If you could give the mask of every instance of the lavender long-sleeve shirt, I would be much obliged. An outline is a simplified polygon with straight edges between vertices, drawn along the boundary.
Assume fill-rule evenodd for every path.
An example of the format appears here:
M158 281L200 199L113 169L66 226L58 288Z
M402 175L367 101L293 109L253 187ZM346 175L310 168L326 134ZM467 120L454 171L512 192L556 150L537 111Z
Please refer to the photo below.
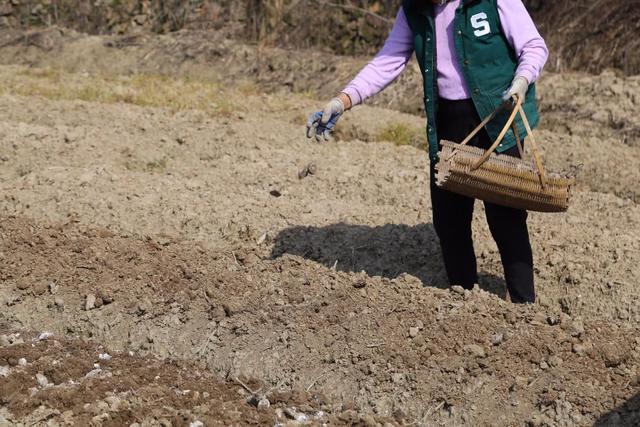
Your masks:
M382 49L343 90L351 99L354 105L361 103L367 98L378 93L398 77L404 69L414 50L413 37L402 7L397 16L394 26ZM498 0L497 5L502 27L507 39L514 49L519 60L516 75L524 77L531 83L537 79L548 57L548 49L521 0ZM442 6L435 6L435 19L437 51L437 80L439 95L443 98L453 100L469 99L471 97L463 76L454 45L454 25L455 11L460 5L461 0L453 0Z

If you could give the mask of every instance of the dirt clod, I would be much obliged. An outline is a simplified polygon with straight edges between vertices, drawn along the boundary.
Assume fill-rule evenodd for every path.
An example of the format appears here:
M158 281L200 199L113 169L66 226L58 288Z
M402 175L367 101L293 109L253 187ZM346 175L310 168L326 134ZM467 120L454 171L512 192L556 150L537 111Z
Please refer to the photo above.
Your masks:
M85 303L85 311L89 311L94 309L95 307L96 309L96 296L93 294L89 294L86 296Z
M483 347L480 346L476 344L470 344L463 347L464 352L472 356L482 358L486 357L486 353Z

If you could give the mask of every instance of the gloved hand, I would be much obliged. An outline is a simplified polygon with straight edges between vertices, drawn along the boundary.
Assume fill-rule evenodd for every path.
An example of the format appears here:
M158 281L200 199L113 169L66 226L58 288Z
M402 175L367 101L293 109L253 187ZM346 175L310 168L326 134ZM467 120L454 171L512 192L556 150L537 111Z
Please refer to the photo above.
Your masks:
M513 106L513 95L517 96L523 104L525 102L526 94L528 90L529 84L528 80L524 77L520 76L516 76L513 80L510 87L503 93L503 100L506 102L511 101Z
M345 111L345 107L343 101L338 98L333 98L326 105L323 110L311 114L308 119L306 125L306 134L308 138L312 138L315 134L316 141L321 142L323 137L324 141L328 141L331 133L333 130L338 120Z

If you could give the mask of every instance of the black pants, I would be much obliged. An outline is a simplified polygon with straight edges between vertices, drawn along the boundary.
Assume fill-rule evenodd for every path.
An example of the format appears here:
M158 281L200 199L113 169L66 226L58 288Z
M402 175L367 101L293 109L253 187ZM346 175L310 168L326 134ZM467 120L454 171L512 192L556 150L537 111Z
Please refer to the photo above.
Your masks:
M434 227L439 238L446 271L450 284L470 289L478 282L477 265L473 245L471 225L475 199L455 194L438 188L435 183L434 168L432 163L431 168L431 195ZM491 233L497 244L503 265L507 287L512 303L535 303L532 253L526 221L528 212L485 202L486 216ZM471 100L453 101L440 99L437 124L439 138L459 143L480 123L480 119ZM469 144L487 149L492 143L486 131L482 130ZM520 156L516 146L502 154Z

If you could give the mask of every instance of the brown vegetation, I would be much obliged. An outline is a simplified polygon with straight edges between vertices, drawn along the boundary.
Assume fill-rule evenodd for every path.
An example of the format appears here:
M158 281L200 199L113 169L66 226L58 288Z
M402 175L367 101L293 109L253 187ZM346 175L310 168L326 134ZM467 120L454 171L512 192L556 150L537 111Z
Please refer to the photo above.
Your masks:
M224 28L235 36L258 43L296 48L313 48L349 55L369 55L374 53L384 41L401 0L243 0L239 1L217 0L193 0L189 1L165 0L125 0L94 3L76 0L25 0L20 2L4 0L0 2L0 26L60 25L93 34L108 33L122 33L141 29L154 32L168 32L188 28ZM640 0L617 2L602 0L589 0L582 2L553 2L541 0L524 0L551 48L550 70L561 71L566 69L596 72L612 67L618 68L629 74L640 73L640 56L634 54L640 46L640 42L635 35L640 25Z

